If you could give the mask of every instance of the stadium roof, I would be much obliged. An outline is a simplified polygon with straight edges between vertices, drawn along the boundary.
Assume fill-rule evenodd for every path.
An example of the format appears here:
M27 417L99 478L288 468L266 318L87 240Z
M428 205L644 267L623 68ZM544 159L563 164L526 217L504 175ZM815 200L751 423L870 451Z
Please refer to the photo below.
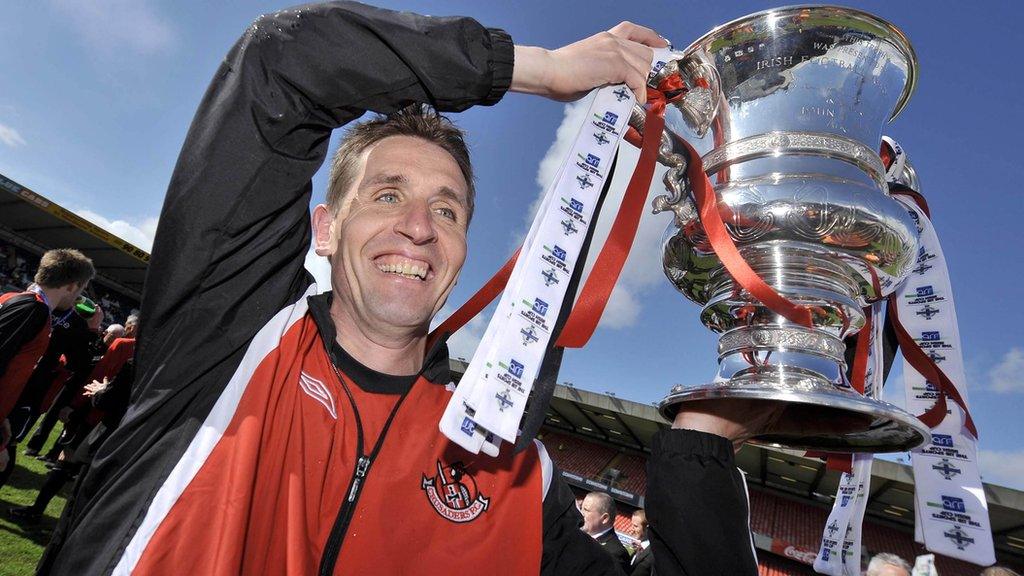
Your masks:
M653 435L669 425L653 406L559 384L556 389L545 420L546 427L567 432L621 448L649 454ZM737 454L737 463L752 484L788 494L799 499L830 506L838 487L841 473L828 469L822 460L804 457L802 452L763 447L748 444ZM908 465L876 458L873 465L871 488L867 512L875 521L896 525L912 531L914 524L914 489L912 468ZM998 552L1024 561L1024 492L986 483L984 487L988 502L991 525ZM466 363L453 359L452 367L457 379L464 372Z
M97 281L128 296L139 299L150 255L145 251L91 222L73 213L35 192L0 174L0 238L23 249L40 254L52 248L75 247L92 259L97 270Z

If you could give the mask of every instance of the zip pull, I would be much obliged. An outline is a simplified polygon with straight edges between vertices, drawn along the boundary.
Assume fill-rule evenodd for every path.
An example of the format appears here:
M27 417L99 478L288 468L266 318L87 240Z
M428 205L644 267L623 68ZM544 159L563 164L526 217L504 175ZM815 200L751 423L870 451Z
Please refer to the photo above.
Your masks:
M364 456L360 456L358 460L352 485L347 501L351 503L353 502L358 494L362 480L366 477L371 461L369 457Z

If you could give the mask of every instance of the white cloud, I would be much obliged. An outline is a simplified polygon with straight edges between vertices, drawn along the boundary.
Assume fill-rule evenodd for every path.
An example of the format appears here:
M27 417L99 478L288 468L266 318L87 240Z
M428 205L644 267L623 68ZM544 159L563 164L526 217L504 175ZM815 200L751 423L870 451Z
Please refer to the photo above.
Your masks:
M649 208L645 208L628 258L603 314L600 326L613 329L634 325L642 310L641 299L644 292L661 282L665 282L661 262L661 238L670 218L667 214L652 214ZM556 131L555 138L538 167L537 180L540 191L532 206L523 230L517 236L521 242L538 209L546 187L555 176L561 163L570 149L590 105L588 98L565 106L563 121ZM611 187L605 201L602 214L596 225L593 243L583 272L587 276L607 236L639 156L639 150L625 142L620 148L618 163ZM645 205L650 206L651 199L665 192L662 182L665 169L659 165L655 172Z
M599 325L611 329L628 327L635 324L641 309L640 304L633 292L620 281L612 290Z
M985 482L1008 487L1024 491L1024 450L1014 451L979 450L979 465L981 473Z
M56 13L67 21L91 48L108 54L125 49L131 50L140 54L152 54L168 48L173 44L175 37L173 29L157 11L151 2L142 0L93 0L86 2L75 0L51 0L50 4Z
M1012 347L1003 357L1000 363L990 370L989 375L991 390L1002 393L1024 392L1024 349L1017 347Z
M151 251L158 221L158 217L148 217L132 222L119 219L111 220L88 209L75 210L75 213L127 241L147 251Z
M17 130L9 126L0 123L0 142L12 148L19 146L23 146L27 144Z
M449 354L451 358L461 358L467 361L471 359L483 336L493 312L493 305L478 314L448 339ZM434 318L431 324L431 330L437 327L455 311L450 304L446 304Z

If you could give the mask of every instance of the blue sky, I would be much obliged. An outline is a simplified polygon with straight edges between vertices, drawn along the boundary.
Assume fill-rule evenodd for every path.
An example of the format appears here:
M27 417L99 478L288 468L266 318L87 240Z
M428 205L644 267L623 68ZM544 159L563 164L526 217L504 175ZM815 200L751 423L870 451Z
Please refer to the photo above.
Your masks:
M268 2L157 2L149 0L50 0L8 4L0 21L0 172L148 248L163 194L193 112L222 56L254 17L286 5ZM906 3L865 1L848 3L894 22L906 32L916 48L921 64L921 82L906 111L886 131L906 148L921 177L950 266L968 369L968 390L982 438L982 470L988 480L1024 489L1024 432L1019 413L1024 406L1024 311L1014 304L1022 297L1019 225L1024 219L1024 205L1018 195L1024 175L1018 132L1024 127L1023 83L1013 64L1022 9L1016 4ZM698 307L677 294L660 274L658 243L668 217L647 215L625 272L597 334L586 349L567 353L561 377L580 387L642 402L655 402L675 383L702 383L715 373L715 338L697 322ZM470 232L470 257L450 304L458 306L504 261L527 229L529 212L559 151L559 126L577 109L534 97L510 95L493 108L473 109L455 118L468 131L479 178L477 212ZM691 2L687 1L611 2L388 2L380 5L438 15L463 14L509 31L517 43L556 48L627 19L649 25L682 47L715 25L771 5L765 2ZM481 318L453 340L454 355L468 358L485 325ZM898 373L891 378L885 397L897 401L903 397ZM315 178L316 201L323 198L325 170Z

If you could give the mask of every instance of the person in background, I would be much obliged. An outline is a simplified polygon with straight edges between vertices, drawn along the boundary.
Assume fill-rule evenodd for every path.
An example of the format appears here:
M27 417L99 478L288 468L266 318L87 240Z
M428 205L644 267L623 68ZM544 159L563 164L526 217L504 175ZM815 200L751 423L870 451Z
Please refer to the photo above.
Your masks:
M79 251L70 249L54 249L43 254L35 276L35 283L24 292L13 292L0 295L0 474L5 479L14 463L11 443L15 427L9 419L23 394L40 360L50 345L52 327L63 323L75 314L75 303L95 274L93 262Z
M104 311L90 299L80 296L68 314L53 321L50 339L46 350L35 367L10 416L15 442L20 444L27 436L40 414L53 404L64 402L82 387L88 379L100 339L100 327L104 318ZM27 445L26 455L35 457L38 453L31 440ZM47 436L52 427L52 423L45 427ZM39 442L40 447L45 440L45 436Z
M896 554L888 553L880 553L873 556L869 563L865 576L911 576L912 567L907 562Z
M113 379L105 378L101 381L94 381L84 386L84 393L95 408L103 412L103 419L74 451L67 460L52 469L47 475L33 503L29 506L10 508L7 513L13 520L21 522L33 522L39 520L53 497L57 495L67 481L79 475L82 469L87 467L99 446L118 426L129 402L134 371L131 360L128 360Z
M630 559L628 553L616 534L614 527L614 522L616 515L616 508L614 500L609 494L602 492L589 492L584 499L581 508L584 522L581 530L589 535L602 546L603 550L611 556L624 572L629 573Z
M103 411L92 402L93 396L87 388L80 390L70 403L62 408L58 416L65 424L65 431L44 459L48 460L59 466L57 455L62 451L68 456L95 426L105 419ZM132 315L126 320L125 337L114 340L96 363L88 379L94 383L106 381L113 381L135 354L135 337L138 325L138 315Z
M638 509L633 514L631 520L631 527L634 537L637 541L630 563L629 572L630 576L651 576L653 573L654 562L648 532L648 523L645 509Z
M123 325L114 323L108 326L105 330L102 338L104 345L108 347L115 339L124 337L125 332L125 328Z

